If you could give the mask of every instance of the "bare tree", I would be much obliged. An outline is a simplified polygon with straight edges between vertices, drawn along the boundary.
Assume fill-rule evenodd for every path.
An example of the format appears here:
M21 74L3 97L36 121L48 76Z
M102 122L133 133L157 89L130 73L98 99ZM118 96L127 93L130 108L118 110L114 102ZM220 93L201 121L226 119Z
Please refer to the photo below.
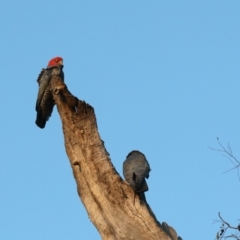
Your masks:
M235 239L240 240L240 224L236 227L232 226L221 217L220 213L219 211L218 216L220 220L214 220L214 223L221 223L220 230L217 232L216 237L217 240L224 240L228 238L232 238ZM226 157L234 166L234 167L224 172L225 173L233 170L236 169L237 171L238 177L240 181L239 171L240 163L237 158L233 155L232 149L229 143L228 144L227 148L225 148L220 142L218 137L217 140L217 141L220 147L219 149L211 148L210 149L215 151L222 152L224 157ZM235 230L235 233L231 233L230 235L227 235L227 231L228 229L232 229Z
M73 172L74 177L76 181L78 193L81 200L88 213L90 219L97 229L104 240L113 239L136 239L140 240L149 239L172 240L180 240L175 230L166 223L160 224L148 204L140 204L139 198L134 201L135 194L129 185L120 176L115 169L106 150L98 132L96 118L93 107L73 96L59 77L53 77L51 81L51 88L56 105L61 119L65 142L65 147Z

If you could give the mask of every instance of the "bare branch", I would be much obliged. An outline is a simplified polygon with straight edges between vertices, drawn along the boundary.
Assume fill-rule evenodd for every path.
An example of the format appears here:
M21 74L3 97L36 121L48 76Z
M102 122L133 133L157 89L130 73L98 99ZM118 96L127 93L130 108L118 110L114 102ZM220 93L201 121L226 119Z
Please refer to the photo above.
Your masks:
M222 223L219 230L216 235L216 240L225 240L230 238L240 240L240 224L236 227L232 226L221 217L220 213L219 211L218 216L220 220L214 220L214 223ZM228 142L227 149L220 143L219 138L217 138L218 143L220 147L220 149L209 148L212 150L217 151L224 153L223 156L229 160L234 166L234 167L224 172L225 173L235 169L237 170L238 177L240 181L240 177L239 172L240 163L237 158L233 155L233 152L231 147L229 143ZM231 233L231 235L227 235L226 237L226 233L228 229L232 229L236 231L236 234Z
M230 161L232 161L230 162L236 166L239 166L233 161L234 160L229 157L230 156L222 155L225 157Z
M228 152L220 142L218 137L217 139L218 143L221 147L222 147L223 151L229 155L231 157L238 163L240 164L240 163L237 159L232 153L232 150L229 143L228 144L228 150L229 148Z
M236 166L228 170L223 172L224 173L226 173L235 169L239 167L239 166L240 165Z
M240 181L239 169L240 165L240 161L233 155L233 152L231 147L229 143L228 142L227 150L220 142L218 137L217 140L217 141L220 147L220 149L213 148L209 147L210 150L211 148L211 150L220 152L224 153L223 156L229 160L234 166L234 167L224 172L225 173L231 171L235 169L237 169L237 174Z
M217 233L216 239L219 240L223 240L229 238L234 238L238 240L240 240L239 230L240 228L239 224L237 227L232 226L221 217L220 213L219 211L218 215L220 219L221 220L217 220L213 221L216 223L217 222L221 222L222 224L219 231ZM228 229L232 229L237 230L237 233L235 234L233 234L226 236L225 235Z
M230 228L232 228L230 224L224 220L223 219L220 214L220 212L218 212L218 215L222 222L228 226Z

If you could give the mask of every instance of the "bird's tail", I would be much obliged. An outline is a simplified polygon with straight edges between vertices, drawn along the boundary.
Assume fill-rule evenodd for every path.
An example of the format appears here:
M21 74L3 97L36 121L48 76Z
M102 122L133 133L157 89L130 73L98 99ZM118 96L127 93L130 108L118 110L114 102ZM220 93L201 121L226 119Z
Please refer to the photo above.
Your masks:
M148 191L149 188L148 187L146 180L144 179L143 183L141 188L136 191L137 192L144 192Z
M35 122L38 127L43 129L44 128L46 124L46 120L43 116L41 111L40 109L37 113L36 121Z
M143 192L138 193L137 194L139 197L140 203L141 205L145 203L146 204L147 203L146 200L145 193Z

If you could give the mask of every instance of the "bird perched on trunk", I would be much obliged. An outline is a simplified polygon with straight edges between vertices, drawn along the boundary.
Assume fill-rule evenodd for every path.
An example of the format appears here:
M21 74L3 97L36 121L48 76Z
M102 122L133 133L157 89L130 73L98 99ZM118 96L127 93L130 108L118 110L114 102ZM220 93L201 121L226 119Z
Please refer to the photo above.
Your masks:
M54 105L55 105L50 87L50 82L53 76L59 76L64 82L64 74L62 70L63 68L63 59L60 57L56 57L52 59L51 59L48 64L46 69L43 68L39 75L37 81L39 85L38 98L37 96L36 107L37 116L35 122L38 127L43 128L44 128L46 123L51 115Z
M123 174L125 179L130 185L136 194L139 195L140 199L146 201L145 198L144 192L149 190L145 178L149 178L150 166L144 154L139 151L134 150L127 155L126 159L123 164Z

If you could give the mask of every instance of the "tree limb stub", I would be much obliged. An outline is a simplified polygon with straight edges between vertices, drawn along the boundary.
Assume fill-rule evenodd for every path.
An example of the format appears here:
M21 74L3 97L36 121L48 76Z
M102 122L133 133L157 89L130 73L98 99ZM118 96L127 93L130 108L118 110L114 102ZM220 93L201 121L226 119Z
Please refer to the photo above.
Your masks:
M72 167L74 177L76 181L79 196L86 209L91 220L104 240L113 239L134 239L143 240L147 239L176 240L178 235L169 236L162 227L155 217L147 203L141 205L139 200L134 202L134 193L130 186L122 179L115 169L111 161L98 132L96 119L93 107L83 101L79 100L69 92L66 85L57 77L53 77L51 83L51 87L53 95L62 123L66 151Z

